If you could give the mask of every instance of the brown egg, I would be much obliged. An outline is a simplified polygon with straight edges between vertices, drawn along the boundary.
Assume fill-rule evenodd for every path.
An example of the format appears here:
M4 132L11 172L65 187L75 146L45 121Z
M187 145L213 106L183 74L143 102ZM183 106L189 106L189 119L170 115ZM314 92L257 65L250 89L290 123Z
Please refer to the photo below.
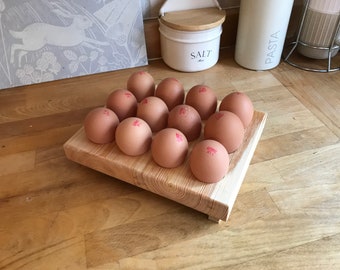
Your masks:
M120 121L121 121L126 118L136 116L137 108L137 101L134 95L129 91L125 89L117 89L110 93L110 94L107 99L106 103L106 107L114 111L118 117Z
M85 118L84 123L84 127L85 133L88 139L93 142L99 144L105 144L114 141L115 137L115 132L117 127L119 123L119 120L116 114L112 110L103 107L99 107L94 109L89 112Z
M200 116L196 109L189 105L182 104L176 106L170 111L168 119L168 127L173 128L179 129L186 137L188 141L192 141L198 138L201 134L202 124Z
M189 105L193 107L197 110L200 115L202 120L206 120L212 114L216 111L217 105L217 98L215 94L212 89L205 85L194 85L188 92L186 97L185 104Z
M130 75L127 82L127 89L133 93L137 100L137 102L139 102L146 97L154 95L155 87L154 79L148 72L144 71L139 71Z
M215 113L209 117L205 124L204 131L204 139L211 139L219 141L226 149L230 153L236 151L242 143L244 138L244 127L239 117L235 114L231 112L227 111L221 111Z
M168 108L164 102L164 101L157 97L153 96L150 96L145 98L138 104L137 111L137 117L138 117L146 121L150 127L153 132L156 132L166 127L167 125L168 114L169 114Z
M183 86L177 79L170 77L162 80L158 85L155 92L155 96L159 97L160 98L167 104L169 111L173 109L176 105L183 104L185 95L184 87Z
M131 117L123 120L118 126L116 130L116 143L119 149L124 153L131 156L138 156L143 154L149 150L151 144L152 138L152 132L150 128L147 123L143 120L139 118L135 117Z
M213 140L203 140L196 144L191 151L189 164L192 172L195 177L200 181L207 183L214 183L219 181L227 174L229 166L229 156L227 151L223 145L217 141Z
M219 111L230 111L236 114L241 120L245 128L249 125L253 117L254 110L252 101L250 99L247 95L241 92L234 92L229 94L223 98L219 107Z
M151 147L151 151L153 159L158 165L167 168L173 168L177 167L183 163L187 155L188 149L188 142L184 134L180 131L176 129L171 128L167 128L160 131L154 136Z

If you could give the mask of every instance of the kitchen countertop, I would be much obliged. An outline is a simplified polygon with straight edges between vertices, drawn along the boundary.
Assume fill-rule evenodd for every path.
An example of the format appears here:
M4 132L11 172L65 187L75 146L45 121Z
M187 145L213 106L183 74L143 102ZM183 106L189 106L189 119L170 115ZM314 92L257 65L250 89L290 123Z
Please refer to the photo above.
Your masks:
M285 63L270 71L257 72L243 69L234 62L232 49L221 51L219 63L209 70L195 73L183 73L168 69L161 60L151 61L148 66L4 90L0 92L0 269L205 269L340 269L340 263L340 112L340 72L323 74L299 70ZM209 220L206 215L177 203L72 162L65 157L63 145L81 126L85 116L90 109L103 105L108 94L116 88L124 88L129 75L135 70L148 70L157 83L165 77L175 77L182 82L186 90L196 84L206 84L215 90L219 99L232 91L244 91L252 99L255 109L269 113L267 122L228 221L216 223Z

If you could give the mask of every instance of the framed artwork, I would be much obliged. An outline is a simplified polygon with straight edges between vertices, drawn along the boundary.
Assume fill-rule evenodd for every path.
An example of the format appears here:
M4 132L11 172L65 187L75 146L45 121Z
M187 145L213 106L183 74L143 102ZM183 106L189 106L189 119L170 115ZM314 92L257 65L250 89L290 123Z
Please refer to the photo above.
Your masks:
M90 74L147 65L147 58L143 24L143 15L140 0L13 0L0 0L0 89L8 88L21 85L25 85Z

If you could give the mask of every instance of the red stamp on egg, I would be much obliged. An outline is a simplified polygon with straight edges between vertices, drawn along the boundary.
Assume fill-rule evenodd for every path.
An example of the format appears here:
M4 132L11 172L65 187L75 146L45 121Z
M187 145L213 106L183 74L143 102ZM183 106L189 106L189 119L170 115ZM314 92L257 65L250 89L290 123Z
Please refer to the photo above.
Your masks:
M219 120L225 115L221 112L219 112L215 114L215 119Z
M208 146L206 149L206 153L212 156L214 156L217 152L217 151L214 147Z
M182 116L187 114L187 109L185 108L180 108L179 113L179 115L183 115Z
M198 92L200 93L204 93L207 92L207 88L203 86L204 87L200 87Z
M176 138L177 142L183 142L183 136L181 134L177 133L176 134Z
M105 116L109 116L109 112L106 108L103 112L103 113Z
M142 126L141 125L141 122L139 120L135 120L133 123L133 126L138 127Z

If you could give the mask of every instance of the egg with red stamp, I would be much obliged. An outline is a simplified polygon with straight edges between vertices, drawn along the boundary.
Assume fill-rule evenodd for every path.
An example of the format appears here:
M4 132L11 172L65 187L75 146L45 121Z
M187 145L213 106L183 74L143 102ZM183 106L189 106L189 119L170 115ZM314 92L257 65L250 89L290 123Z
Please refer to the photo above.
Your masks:
M229 155L227 151L223 145L217 141L213 140L204 140L197 143L193 148L190 154L189 165L191 171L195 177L200 181L206 183L215 183L221 180L227 174L229 167Z
M234 152L239 148L243 141L244 137L244 127L242 122L239 117L235 114L231 112L227 111L221 111L215 113L209 117L205 124L204 131L204 139L212 139L217 141L221 143L226 149L230 153Z
M119 149L125 154L131 156L138 156L143 154L147 152L150 148L152 140L152 132L149 126L144 120L137 117L130 117L125 119L117 126L116 133L116 143Z
M236 114L241 120L246 129L249 125L253 117L254 111L253 103L252 102L250 98L245 93L239 92L232 92L223 98L221 102L219 107L219 111L230 111Z
M205 85L194 85L188 92L185 99L185 104L189 105L193 107L197 110L200 115L201 119L204 120L208 119L210 115L211 115L216 111L217 107L217 97L213 90L209 87Z
M165 102L168 107L169 111L171 111L176 105L183 104L185 96L185 91L183 85L177 79L172 77L170 77L163 79L157 86L157 87L155 91L155 96L159 97L160 98Z
M180 131L176 129L172 128L165 128L157 133L154 137L152 141L151 148L152 157L156 164L162 167L167 168L174 168L180 166L185 160L187 155L188 149L188 142L184 134Z
M136 116L144 120L148 123L150 127L153 132L156 132L166 127L167 125L168 114L169 114L168 108L164 101L159 98L154 96L150 96L150 97L145 98L138 104Z
M116 114L112 110L103 107L99 107L91 110L86 116L84 122L84 130L87 138L91 141L98 144L105 144L114 141L115 137L115 132L117 127L119 123L119 120Z
M199 138L202 128L202 123L201 118L199 114L196 109L189 105L182 104L175 107L169 112L168 121L168 127L173 128L179 129L186 137L189 142Z
M133 94L129 91L125 89L117 89L112 92L111 92L107 98L106 103L106 107L114 111L118 117L120 121L121 121L126 118L136 116L137 108L137 100Z
M151 96L153 96L155 91L155 84L154 79L151 74L146 71L139 71L131 74L127 81L127 90L128 90L133 93L137 100L137 102L139 102L146 97Z

